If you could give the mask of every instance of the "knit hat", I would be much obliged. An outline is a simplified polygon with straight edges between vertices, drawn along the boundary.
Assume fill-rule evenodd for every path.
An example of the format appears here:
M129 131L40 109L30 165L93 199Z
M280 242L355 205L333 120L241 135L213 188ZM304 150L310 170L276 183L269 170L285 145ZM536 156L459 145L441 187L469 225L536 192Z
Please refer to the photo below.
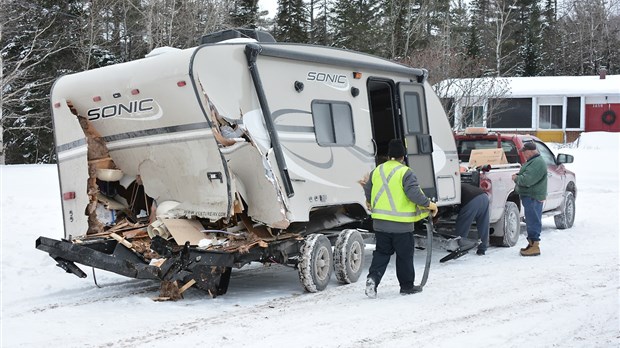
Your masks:
M405 148L401 140L395 139L394 139L389 142L388 151L387 153L389 158L397 158L404 157L405 155Z
M537 150L537 148L534 142L526 142L520 150L521 151L533 150Z

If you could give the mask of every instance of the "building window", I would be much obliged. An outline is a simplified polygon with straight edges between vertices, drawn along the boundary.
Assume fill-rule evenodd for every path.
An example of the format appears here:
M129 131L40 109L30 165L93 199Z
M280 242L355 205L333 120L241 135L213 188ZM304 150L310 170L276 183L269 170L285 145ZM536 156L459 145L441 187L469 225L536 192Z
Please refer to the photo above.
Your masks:
M464 107L462 110L462 124L466 127L480 127L484 126L484 122L483 118L484 112L484 106L471 106L469 107Z
M574 128L581 129L581 97L568 97L567 100L566 129Z
M349 146L354 144L354 134L351 108L349 104L342 102L314 101L312 104L312 113L316 138L319 145L324 146L331 146L335 145L344 146Z
M493 99L489 99L489 103L487 121L487 125L489 128L532 129L532 98L495 98Z
M539 105L539 118L538 129L562 129L562 105Z

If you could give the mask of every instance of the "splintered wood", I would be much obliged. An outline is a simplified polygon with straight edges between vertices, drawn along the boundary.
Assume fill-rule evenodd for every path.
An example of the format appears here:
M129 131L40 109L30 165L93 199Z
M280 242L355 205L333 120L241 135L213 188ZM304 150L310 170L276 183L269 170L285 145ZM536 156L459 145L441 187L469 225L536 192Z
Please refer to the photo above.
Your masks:
M110 233L110 236L126 247L130 249L133 249L133 247L132 243L128 241L124 238L120 236L115 233Z
M162 281L160 291L159 297L153 298L154 301L176 301L183 298L183 293L197 282L193 279L190 279L186 284L179 288L177 281L169 282L171 281Z
M249 216L245 213L241 213L243 214L240 214L242 221L247 230L258 238L266 239L270 239L274 237L267 227L265 226L259 226L255 227L252 221Z
M152 299L158 301L176 301L182 298L182 295L179 289L177 281L169 282L171 281L162 280L161 284L159 297Z
M87 235L101 233L105 226L98 220L96 211L98 202L97 197L99 190L97 183L97 169L114 169L115 165L111 158L105 141L97 131L91 124L87 118L80 116L72 103L67 100L67 105L72 113L76 116L83 131L86 138L87 145L88 172L89 176L87 183L87 193L89 198L89 202L86 208L86 214L88 217L88 226Z

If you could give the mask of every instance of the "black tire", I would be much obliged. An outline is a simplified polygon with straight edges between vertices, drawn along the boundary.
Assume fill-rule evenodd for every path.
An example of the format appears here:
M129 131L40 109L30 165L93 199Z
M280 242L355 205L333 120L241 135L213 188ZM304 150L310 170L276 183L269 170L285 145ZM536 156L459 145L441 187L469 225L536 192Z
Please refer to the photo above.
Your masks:
M564 201L562 205L562 213L554 216L554 220L556 228L561 229L567 229L572 227L574 222L576 209L575 202L574 194L568 190L565 194Z
M364 249L365 247L363 239L361 235L357 230L352 229L348 229L342 231L338 236L335 246L334 255L334 266L336 278L340 283L349 284L356 282L359 278L361 274L364 260Z
M307 292L315 292L324 290L327 286L330 280L333 267L332 248L329 240L324 234L312 234L306 237L301 249L301 261L297 265L300 281Z
M493 245L508 247L511 247L517 244L520 233L520 219L519 210L517 206L514 202L508 201L505 205L504 213L498 222L493 225L494 231L494 236L490 240Z

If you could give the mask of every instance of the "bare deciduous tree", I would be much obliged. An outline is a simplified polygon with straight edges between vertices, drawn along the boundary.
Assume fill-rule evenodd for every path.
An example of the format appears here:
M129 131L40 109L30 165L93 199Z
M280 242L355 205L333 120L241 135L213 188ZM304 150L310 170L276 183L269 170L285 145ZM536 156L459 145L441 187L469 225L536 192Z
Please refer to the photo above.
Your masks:
M51 132L51 119L47 112L43 112L34 105L48 105L47 95L39 92L48 89L55 77L39 74L51 57L66 48L62 42L52 34L55 23L55 16L41 16L42 9L32 4L5 0L2 4L0 30L0 42L2 46L0 52L0 65L2 69L2 77L0 85L1 99L0 129L2 133L0 137L2 148L0 160L3 164L6 160L6 139L3 135L27 131L35 135L45 132L48 136ZM32 157L32 162L37 162L45 156L48 160L51 155L48 150L45 154L36 153Z
M620 0L575 0L568 3L562 9L562 15L559 22L562 40L561 46L563 50L562 59L562 70L574 74L581 75L596 74L601 66L606 66L611 73L618 73L620 66L617 66L620 59Z

